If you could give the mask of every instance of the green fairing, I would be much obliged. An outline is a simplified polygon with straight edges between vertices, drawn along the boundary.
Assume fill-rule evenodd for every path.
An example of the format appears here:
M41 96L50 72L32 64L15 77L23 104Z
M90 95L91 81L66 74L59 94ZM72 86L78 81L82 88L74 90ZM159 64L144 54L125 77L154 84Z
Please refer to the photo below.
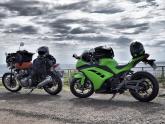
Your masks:
M78 68L87 64L87 62L86 62L81 59L79 60L78 60L76 64L76 68Z
M117 74L131 70L135 65L136 67L136 65L138 62L139 61L144 57L142 56L131 60L127 65L120 69L116 68L118 65L118 63L113 59L106 58L102 59L100 59L99 64L100 65L106 66L110 68L115 74Z
M104 69L102 69L95 67L89 67L91 68L82 69L81 71L88 77L90 81L95 82L93 83L94 85L94 89L97 90L100 88L103 83L104 82L106 82L104 81L112 77L113 75L113 74L103 70ZM105 76L104 77L100 77L99 73L100 74ZM91 70L97 71L95 72L97 73L92 72Z
M144 58L144 56L140 56L142 57L135 58L130 61L127 65L120 69L116 68L118 65L118 63L113 59L108 58L100 59L99 64L99 65L103 66L107 66L109 68L114 72L112 73L111 73L105 70L101 69L97 67L88 67L80 70L79 72L75 73L74 78L80 79L81 80L81 84L82 86L85 82L85 78L88 77L89 80L93 82L94 87L95 91L99 89L100 89L100 88L105 81L110 78L117 74L131 70L135 65L136 67L136 64ZM76 65L77 69L78 68L85 65L89 65L90 64L86 62L81 59L79 59Z

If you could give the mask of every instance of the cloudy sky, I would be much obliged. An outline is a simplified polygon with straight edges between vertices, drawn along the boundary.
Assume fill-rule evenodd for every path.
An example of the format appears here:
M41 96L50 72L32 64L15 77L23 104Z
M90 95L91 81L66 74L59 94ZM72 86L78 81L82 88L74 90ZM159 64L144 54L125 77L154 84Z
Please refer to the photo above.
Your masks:
M18 45L21 41L25 42L25 49L35 52L39 46L44 45L49 46L52 54L56 57L58 62L65 64L70 64L76 61L72 57L73 52L80 54L83 50L87 49L92 48L99 45L110 45L114 50L115 54L115 58L120 62L125 62L129 61L131 57L129 51L129 44L133 41L137 40L143 43L147 52L151 54L151 57L156 59L158 61L165 61L165 0L0 0L0 64L5 63L4 58L5 60L4 52L13 52L18 49Z

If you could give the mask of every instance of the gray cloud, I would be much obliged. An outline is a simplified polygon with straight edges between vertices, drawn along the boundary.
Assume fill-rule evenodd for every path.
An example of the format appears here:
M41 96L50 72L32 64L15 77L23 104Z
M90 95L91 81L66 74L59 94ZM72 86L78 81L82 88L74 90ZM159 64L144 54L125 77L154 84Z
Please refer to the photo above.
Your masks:
M148 43L146 46L153 47L161 47L165 48L165 40L159 40L161 41L157 41L154 43L149 45Z
M124 36L120 36L119 38L113 39L113 43L114 42L118 45L122 46L126 46L131 43L129 42L132 42L132 39L128 38Z
M17 24L11 24L10 27L9 25L7 29L6 27L6 31L5 29L4 33L10 33L23 34L36 34L37 33L37 29L35 27L31 26L21 26Z
M149 29L149 23L136 23L133 21L124 21L124 20L121 22L110 25L111 28L120 29L122 29L120 30L124 33L122 34L137 34L142 33ZM126 29L134 29L134 31L130 33L131 32L124 31L122 31Z
M74 39L80 40L81 41L85 41L90 42L88 41L93 41L96 42L94 41L99 42L106 42L110 41L110 38L105 36L90 36L92 37L88 36L82 36L80 37L75 37Z
M11 11L15 11L19 13L19 15L24 16L29 16L40 15L44 13L44 9L42 8L42 4L40 2L36 1L32 1L18 0L12 0L10 1L9 1L5 3L0 3L0 7L4 7ZM40 7L37 6L40 5Z
M7 16L3 13L0 13L0 18L3 18Z
M111 14L122 12L125 10L118 8L106 8L101 10L90 11L93 13L98 13Z
M112 43L112 45L121 47L128 46L133 39L136 39L140 41L143 41L144 45L151 44L153 48L158 46L163 49L165 43L163 34L165 23L163 20L164 16L163 14L165 9L164 6L164 0L160 0L161 2L154 0L132 0L120 1L120 3L117 1L108 1L102 2L102 0L75 0L78 2L71 1L71 3L66 0L59 0L57 4L52 0L54 2L43 0L8 0L5 2L0 2L0 33L2 41L1 44L7 44L13 45L22 38L26 38L28 44L29 43L33 42L35 38L37 42L33 43L37 46L44 44L48 45L55 44L65 44L69 46L80 45L77 50L82 50L82 46L87 47L92 47L93 43L95 45ZM5 43L3 41L7 35L7 38ZM73 52L69 47L67 50ZM147 40L151 41L153 43L149 43ZM15 40L11 41L14 36ZM25 21L21 19L25 17ZM153 6L157 4L160 6ZM41 30L37 29L38 26ZM153 49L153 54L155 52Z
M143 27L147 27L150 25L147 23L141 23L137 24L131 21L125 21L123 20L122 22L110 25L112 27L118 29L125 29L134 28Z
M130 35L139 34L144 32L150 28L148 27L147 27L143 26L145 27L140 27L136 28L133 32L129 33L131 32L123 32L123 34Z
M94 24L96 23L88 20L82 19L75 19L77 20L69 19L58 19L60 20L55 20L52 22L47 23L48 22L44 22L45 24L42 25L47 26L54 31L52 32L55 33L61 33L63 38L64 35L75 34L83 34L90 33L94 33L98 32L96 31L98 28L98 26L95 26L98 24ZM79 27L72 28L71 26L68 26L71 24L77 24L81 26Z
M83 8L86 8L89 2L88 0L84 1L83 1L70 4L66 5L63 5L55 7L55 9L60 10L79 10Z
M65 24L67 23L63 23L57 20L55 20L55 21L48 24L48 26L52 29L54 33L61 33L65 34L69 32L70 28L70 27Z
M90 33L96 33L92 30L94 29L83 29L79 27L77 28L72 29L69 33L73 34L77 34Z
M141 2L141 0L130 0L131 2L135 2L136 3Z

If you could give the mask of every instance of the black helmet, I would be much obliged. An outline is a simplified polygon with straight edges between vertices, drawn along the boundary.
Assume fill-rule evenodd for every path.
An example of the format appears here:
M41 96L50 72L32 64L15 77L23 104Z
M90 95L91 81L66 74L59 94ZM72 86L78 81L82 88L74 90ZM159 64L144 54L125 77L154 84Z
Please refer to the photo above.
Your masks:
M41 56L50 54L49 53L49 48L45 46L41 46L43 47L38 48L38 54Z
M142 43L135 41L137 42L132 42L130 45L130 50L131 54L133 57L134 58L138 57L144 54L145 52L144 48Z

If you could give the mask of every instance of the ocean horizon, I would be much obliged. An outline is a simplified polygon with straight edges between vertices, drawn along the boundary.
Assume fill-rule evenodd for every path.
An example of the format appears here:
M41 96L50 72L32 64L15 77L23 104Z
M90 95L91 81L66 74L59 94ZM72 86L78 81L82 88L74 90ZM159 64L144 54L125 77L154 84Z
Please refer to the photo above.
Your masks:
M63 70L72 69L76 69L75 66L75 64L60 64L60 68ZM8 66L4 64L0 64L0 76L1 78L3 74L10 71L7 67ZM141 63L137 64L137 65L134 70L136 71L140 69L136 69L137 66L138 68L141 67L150 67L147 69L151 70L150 66L148 65L142 64L144 63ZM165 66L165 62L156 62L156 65L159 66ZM121 63L118 65L127 64L125 63Z

